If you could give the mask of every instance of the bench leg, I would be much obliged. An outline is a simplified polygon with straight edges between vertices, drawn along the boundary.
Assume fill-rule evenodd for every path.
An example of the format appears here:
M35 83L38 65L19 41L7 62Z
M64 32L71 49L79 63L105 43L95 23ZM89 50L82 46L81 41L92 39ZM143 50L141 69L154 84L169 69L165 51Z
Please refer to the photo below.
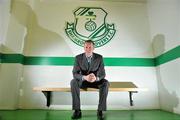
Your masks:
M42 91L45 96L47 101L46 106L49 107L51 103L51 91Z
M133 93L137 93L137 91L129 91L129 96L130 102L130 106L133 106L134 105L133 100L133 96L132 98Z

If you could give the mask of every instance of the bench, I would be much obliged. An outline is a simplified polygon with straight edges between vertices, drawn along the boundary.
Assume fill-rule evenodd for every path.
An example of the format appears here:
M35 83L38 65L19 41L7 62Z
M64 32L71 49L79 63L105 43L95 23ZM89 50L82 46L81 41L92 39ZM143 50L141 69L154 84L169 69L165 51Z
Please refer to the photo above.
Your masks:
M139 88L132 82L110 82L110 84L109 91L118 92L129 92L129 96L130 106L133 106L134 105L133 100L133 96L132 98L133 93L137 93L139 91L144 91L148 89L144 88ZM52 87L42 86L40 87L34 87L33 89L34 91L38 91L42 92L45 96L47 100L46 106L49 107L51 103L51 96L52 92L71 92L71 89L66 87L67 88L61 87ZM89 88L85 89L81 89L81 91L98 91L98 89L92 88Z

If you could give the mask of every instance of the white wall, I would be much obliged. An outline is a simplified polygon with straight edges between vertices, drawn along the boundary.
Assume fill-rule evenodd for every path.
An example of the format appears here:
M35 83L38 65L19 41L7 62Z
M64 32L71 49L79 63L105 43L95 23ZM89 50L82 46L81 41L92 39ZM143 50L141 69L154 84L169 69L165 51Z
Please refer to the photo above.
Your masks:
M4 43L2 42L5 41L7 30L9 18L10 13L9 15L10 5L10 0L0 0L0 29L1 27L0 32L0 43Z
M17 22L10 13L10 7L11 1L9 0L1 0L0 3L0 15L1 19L0 24L0 34L1 42L0 40L1 46L1 52L4 53L18 53L22 54L23 50L22 51L23 41L23 29ZM22 75L22 65L18 64L10 64L3 63L0 67L0 109L14 109L18 108L19 92L19 82Z
M154 52L155 56L157 56L170 50L178 46L180 42L179 38L180 22L180 12L179 14L180 8L180 1L178 0L148 0L149 21L151 30L151 38L152 44L154 47ZM179 76L180 70L180 66L179 62L180 58L174 60L167 63L161 65L157 67L157 73L158 85L160 98L160 105L161 109L169 111L176 113L180 113L180 74Z
M0 0L0 27L0 43L3 43L1 50L5 53L17 53L36 56L74 56L82 51L83 49L72 42L66 36L64 31L66 22L74 22L73 11L80 6L95 6L104 8L108 12L107 23L114 23L117 32L113 39L109 43L102 47L96 49L95 51L107 57L126 57L149 58L160 55L179 45L180 31L180 0L148 0L148 2L128 3L95 1L75 2L70 0L68 1L47 1L19 0L15 1L12 7L12 11L10 16L10 1ZM109 93L108 100L108 109L156 109L160 108L177 113L180 113L180 92L179 75L180 71L179 66L179 58L157 67L157 70L153 67L136 67L126 66L106 67L107 79L110 81L132 81L139 87L146 87L150 90L146 92L141 92L134 94L135 106L133 107L129 107L128 93ZM45 105L46 101L44 95L40 93L32 91L32 88L36 86L46 85L50 85L54 83L59 86L69 86L69 83L72 78L71 69L72 71L72 66L23 66L19 64L6 64L2 63L0 67L0 109L33 108L46 108ZM54 93L51 108L71 109L71 97L70 93ZM84 110L85 109L97 109L98 93L82 93L81 97ZM95 99L90 101L91 97ZM153 52L151 47L151 46L153 46ZM159 97L158 94L158 88L159 90Z
M69 40L64 31L67 22L74 22L73 11L81 6L98 7L105 9L108 14L106 22L115 24L116 34L110 42L104 46L96 49L95 51L101 54L105 57L117 57L148 58L152 58L153 56L148 15L147 7L145 2L141 3L132 2L105 2L101 1L97 2L93 1L81 1L74 2L73 0L65 1L58 1L18 0L13 2L6 38L3 45L3 53L17 53L24 54L28 56L74 56L80 53L84 50ZM0 98L5 98L0 100L0 109L30 108L45 108L46 101L43 93L31 91L33 87L44 85L50 85L54 83L59 86L69 86L70 81L72 78L72 66L48 66L36 65L24 66L17 64L6 64L2 63L0 68L3 68L0 73L2 77L0 85ZM149 89L149 91L134 94L134 98L135 106L131 107L129 105L128 93L124 92L120 93L109 93L108 102L108 109L159 109L159 100L156 76L156 71L154 67L124 66L118 66L114 67L106 67L107 79L110 81L132 81L139 87L145 87ZM53 93L53 99L51 108L71 109L71 97L70 93ZM96 109L98 102L98 93L83 93L81 94L83 109ZM8 95L3 92L7 91ZM94 97L93 101L89 100ZM5 100L9 99L9 101Z
M21 24L27 28L24 50L24 54L28 56L74 56L84 51L83 49L72 42L66 35L64 30L67 22L74 22L73 11L81 6L102 7L108 12L107 23L114 23L117 32L113 39L109 43L102 47L96 49L95 51L101 54L105 57L127 57L148 58L152 58L153 56L150 39L147 7L145 3L135 3L107 2L99 1L101 2L89 1L82 2L66 1L43 1L39 2L35 2L33 6L31 6L22 2L15 4L15 8L13 12L14 15L17 20ZM129 104L128 92L114 93L110 92L108 99L108 109L159 109L158 93L155 68L151 67L125 66L126 67L117 66L115 67L106 67L107 79L110 81L132 81L139 87L145 87L149 89L149 91L139 93L134 95L135 106L130 108ZM23 79L21 83L23 93L20 97L19 108L45 108L46 101L44 95L41 93L32 91L32 87L56 83L58 86L69 86L70 81L72 78L72 66L36 66L33 65L29 66L24 66ZM54 93L51 108L66 109L71 109L71 93ZM82 93L81 98L83 109L97 109L98 99L98 93ZM24 25L20 11L25 11L29 14L28 19L29 21ZM92 102L90 98L94 98Z

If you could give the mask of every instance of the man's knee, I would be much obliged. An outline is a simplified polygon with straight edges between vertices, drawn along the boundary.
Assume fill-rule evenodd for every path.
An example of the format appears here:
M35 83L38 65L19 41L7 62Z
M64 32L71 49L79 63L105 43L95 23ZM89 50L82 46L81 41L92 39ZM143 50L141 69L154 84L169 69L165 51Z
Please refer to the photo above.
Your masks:
M71 87L73 87L78 86L78 81L76 79L72 79L70 83Z
M103 81L102 86L106 88L109 88L109 84L110 85L108 81L109 80L103 79Z

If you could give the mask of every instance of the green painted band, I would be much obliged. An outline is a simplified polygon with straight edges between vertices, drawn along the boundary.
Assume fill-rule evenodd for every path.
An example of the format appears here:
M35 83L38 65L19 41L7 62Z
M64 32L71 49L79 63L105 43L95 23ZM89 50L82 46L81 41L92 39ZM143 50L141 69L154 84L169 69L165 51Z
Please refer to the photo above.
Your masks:
M154 61L154 59L152 58L104 58L104 62L106 66L144 66L142 67L149 66L155 66Z
M23 64L24 62L24 56L20 54L3 54L2 52L1 59L1 63L19 63Z
M72 66L74 63L74 58L72 57L28 57L26 56L24 60L24 65L59 65L68 66Z
M0 53L0 63L2 63L2 53Z
M156 59L154 60L155 62L156 67L157 66L168 62L176 59L180 57L180 46L178 46L174 48L169 51L168 51L165 53L153 59Z
M180 46L177 46L177 47L155 58L104 58L104 62L106 66L140 66L145 67L157 66L165 63L171 61L180 57ZM25 65L50 65L67 66L72 66L74 63L74 57L40 57L30 56L26 56L19 54L1 54L1 57L0 62L3 63L19 63Z
M74 57L35 57L25 56L18 54L3 54L1 63L19 63L25 65L53 65L68 66L72 66L74 63ZM104 58L104 62L106 66L155 66L153 58Z

